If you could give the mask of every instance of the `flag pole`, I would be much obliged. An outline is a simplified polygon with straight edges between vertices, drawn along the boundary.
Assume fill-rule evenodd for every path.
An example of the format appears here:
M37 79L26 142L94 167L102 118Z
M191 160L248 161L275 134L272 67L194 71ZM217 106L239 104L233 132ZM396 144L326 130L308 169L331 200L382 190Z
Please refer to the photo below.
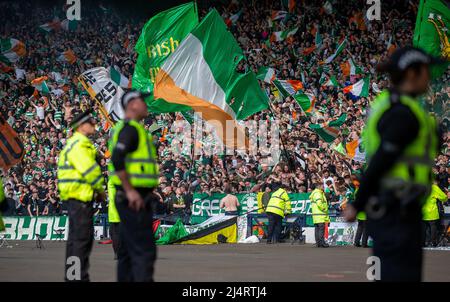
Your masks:
M295 172L295 162L293 162L286 149L281 133L280 134L280 138L282 149L288 163L289 171L293 173ZM276 118L276 116L271 106L269 97L268 96L266 91L265 90L268 101L267 100L268 107L271 113L272 117ZM291 189L293 189L292 186Z

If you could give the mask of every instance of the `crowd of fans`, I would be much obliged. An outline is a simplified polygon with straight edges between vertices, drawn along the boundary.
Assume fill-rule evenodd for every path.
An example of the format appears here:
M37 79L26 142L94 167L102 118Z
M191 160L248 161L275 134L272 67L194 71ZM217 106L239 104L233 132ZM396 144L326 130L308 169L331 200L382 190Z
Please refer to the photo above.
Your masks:
M376 90L386 88L388 84L387 79L374 71L377 63L385 59L392 48L411 44L417 8L408 1L383 2L381 19L362 24L353 18L367 9L366 1L332 1L332 12L325 10L322 1L298 1L295 11L286 18L269 22L273 10L283 10L280 1L260 1L199 1L199 13L202 18L210 7L216 7L225 19L241 11L238 21L227 23L248 59L239 66L241 71L252 70L256 72L260 67L274 67L278 79L302 80L305 92L314 94L316 98L313 114L307 116L292 97L282 98L271 84L260 81L261 86L269 96L271 108L253 115L250 120L281 120L280 134L284 149L280 161L270 164L262 156L206 154L192 156L190 150L175 152L173 146L177 132L184 133L182 128L173 133L167 130L181 116L175 113L152 115L145 121L147 128L156 123L161 127L153 133L159 156L161 176L159 214L170 213L180 208L188 209L194 193L222 193L228 185L235 194L269 190L272 182L282 182L293 192L309 192L311 183L320 182L342 203L346 201L365 164L334 151L336 145L360 138L369 104L376 94ZM64 207L57 196L56 177L58 155L72 131L69 126L74 115L92 106L98 115L97 135L92 139L97 148L106 177L106 166L109 156L106 139L108 134L96 104L92 102L77 79L82 72L93 67L117 65L124 76L131 77L137 56L133 48L147 19L129 17L113 7L107 7L107 12L95 6L83 8L82 19L74 31L56 30L46 33L38 27L59 14L64 20L64 11L59 7L40 7L29 0L19 2L0 3L1 38L16 38L26 44L27 54L12 66L15 71L0 73L0 107L2 115L17 132L25 147L23 162L9 170L4 177L6 195L15 204L10 215L56 215L64 213ZM426 98L430 109L444 125L441 152L436 160L435 174L439 186L449 194L449 156L450 134L448 126L448 105L450 87L438 84ZM326 143L308 125L335 120L345 112L347 117L335 142ZM360 98L342 92L341 88L368 76L371 82L369 96ZM29 83L39 76L46 76L51 93L47 97L33 96L34 88ZM298 31L292 37L279 42L269 42L270 33L297 27ZM362 70L362 74L343 76L340 64L351 58ZM343 37L348 39L346 49L331 64L318 64L332 54ZM78 58L74 64L57 60L60 53L70 48ZM334 76L341 87L322 86L321 79L329 79ZM323 41L321 46L310 53L308 49L315 44L317 29ZM205 131L203 144L214 144L210 131ZM105 205L98 205L99 211L104 211Z

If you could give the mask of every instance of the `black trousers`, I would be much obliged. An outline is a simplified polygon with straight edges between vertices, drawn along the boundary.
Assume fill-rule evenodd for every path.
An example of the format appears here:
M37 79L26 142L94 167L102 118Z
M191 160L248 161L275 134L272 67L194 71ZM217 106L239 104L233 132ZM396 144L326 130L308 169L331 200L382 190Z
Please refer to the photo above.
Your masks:
M117 256L120 244L120 240L119 233L120 223L116 222L112 223L111 222L109 228L110 236L110 237L112 241L112 245L115 256Z
M123 192L118 191L116 195L116 206L121 219L119 231L119 238L120 244L118 248L118 282L153 282L154 264L156 257L156 247L152 227L153 219L152 208L150 203L155 201L147 199L147 205L145 209L137 212L128 207L128 202Z
M391 205L386 208L386 214L382 217L378 219L372 219L369 215L367 225L368 233L373 239L373 255L380 259L380 281L401 281L418 282L421 280L422 266L422 217L420 202L414 202L407 209L400 206L400 201L393 199L392 195L383 195L379 197L382 203L386 202Z
M367 246L368 242L368 238L367 227L366 228L367 223L366 220L358 220L358 224L356 233L355 235L354 244L357 245ZM362 243L361 241L362 238Z
M93 208L91 202L83 202L71 199L66 202L68 207L69 227L68 238L66 248L65 279L65 281L90 281L88 272L89 266L89 256L91 252L94 238L93 215Z
M315 237L316 245L319 246L324 245L325 243L325 238L324 240L325 232L325 223L316 223L318 224L314 224L315 228Z
M272 213L268 212L270 213L267 213L269 223L268 230L268 236L267 240L270 242L274 242L275 243L280 241L281 232L282 228L282 221L283 217L279 215Z
M436 220L426 221L423 221L423 233L424 231L423 238L423 245L427 245L432 244L430 245L436 246L438 243L439 232L440 224L440 219Z

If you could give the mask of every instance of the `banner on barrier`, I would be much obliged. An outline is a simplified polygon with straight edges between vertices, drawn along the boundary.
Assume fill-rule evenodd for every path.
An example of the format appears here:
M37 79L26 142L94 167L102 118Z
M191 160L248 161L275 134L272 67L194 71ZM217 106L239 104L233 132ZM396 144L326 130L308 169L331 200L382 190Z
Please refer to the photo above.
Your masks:
M210 196L206 194L194 194L194 198L192 210L192 217L210 217L224 213L224 209L220 209L220 200L227 195L225 194L213 194ZM289 196L291 200L291 204L293 213L311 214L310 209L309 193L291 193ZM243 214L254 210L255 214L260 206L258 203L257 194L255 193L243 193L239 194L235 194L240 204L239 210L239 214Z
M44 240L56 240L61 238L65 240L67 239L68 229L68 220L67 216L29 217L28 216L20 217L3 217L6 230L2 233L7 239L16 240L35 240L37 235L42 236Z

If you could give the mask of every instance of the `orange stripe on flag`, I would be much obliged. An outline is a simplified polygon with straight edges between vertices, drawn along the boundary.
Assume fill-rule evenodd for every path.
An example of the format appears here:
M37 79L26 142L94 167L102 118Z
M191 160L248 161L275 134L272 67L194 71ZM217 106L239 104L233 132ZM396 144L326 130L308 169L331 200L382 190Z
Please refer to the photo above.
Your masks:
M217 106L208 101L195 96L177 86L171 77L162 68L157 75L154 88L154 95L155 99L160 98L172 103L186 105L192 107L195 112L200 112L204 120L212 124L217 129L221 127L222 131L217 131L217 135L221 138L224 144L229 147L244 147L248 148L248 140L243 129L242 129L230 115ZM227 121L232 121L234 128L234 135L230 137L231 133L228 133L227 125Z

